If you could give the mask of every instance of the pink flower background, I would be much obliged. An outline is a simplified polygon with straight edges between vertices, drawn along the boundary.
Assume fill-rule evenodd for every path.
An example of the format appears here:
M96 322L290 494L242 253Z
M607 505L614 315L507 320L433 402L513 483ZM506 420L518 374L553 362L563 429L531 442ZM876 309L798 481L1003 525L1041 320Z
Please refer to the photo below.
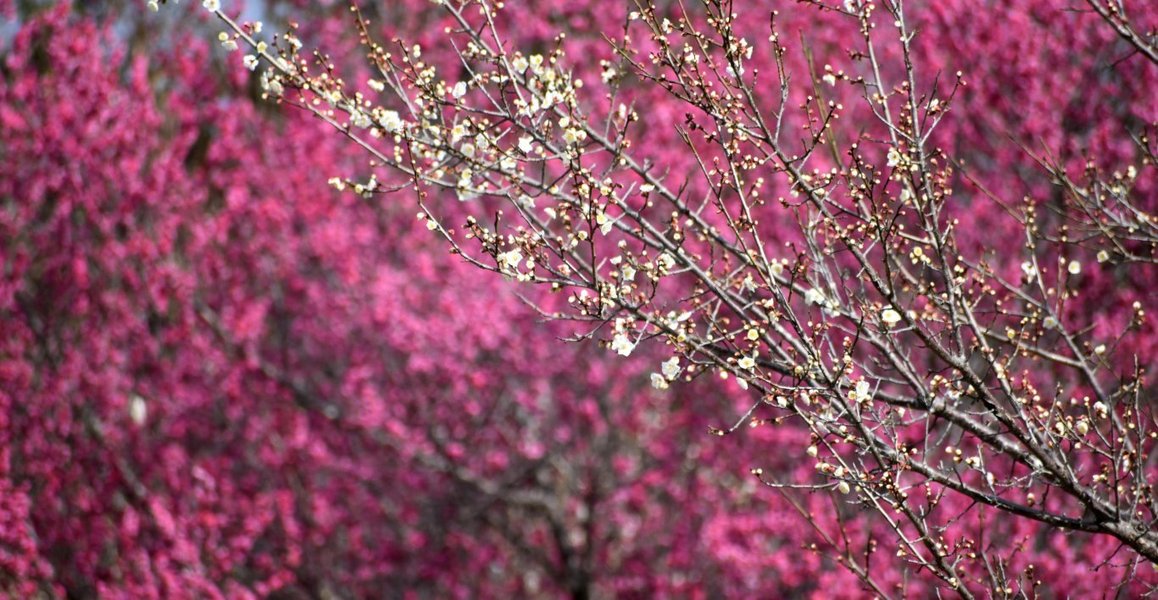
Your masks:
M476 270L450 254L415 217L416 203L405 192L366 200L327 187L330 176L369 177L364 155L307 113L260 102L255 78L213 42L217 30L193 0L153 14L140 2L0 2L6 25L0 61L0 595L87 598L344 597L862 597L871 595L836 559L850 552L897 596L927 597L939 583L896 556L887 528L839 496L765 488L749 473L754 466L789 482L815 479L807 431L770 422L721 439L707 431L733 422L751 399L731 382L708 377L660 393L647 383L663 356L645 345L627 360L593 343L561 343L577 326L543 322L518 296L540 293ZM1089 158L1112 169L1135 155L1127 131L1158 120L1158 72L1094 16L1059 0L946 0L912 6L922 84L948 86L958 70L968 82L934 140L977 179L956 184L963 242L999 251L1015 271L1023 251L1020 228L978 190L980 185L1014 203L1054 193L1026 149L1047 149L1076 170ZM1126 571L1127 553L1109 538L1058 531L961 501L941 508L961 512L949 533L978 540L978 551L1006 570L1013 589L1055 597L1099 597L1126 579L1128 595L1157 580L1150 567ZM600 33L623 31L628 4L598 0L508 0L502 21L513 45L541 49L566 30L569 66L594 83L612 51ZM302 40L328 49L356 82L366 79L344 3L289 1L248 6L274 29L299 20ZM790 2L754 2L743 28L764 40L769 8L779 8L784 32L807 39L816 64L846 69L853 22ZM1156 286L1154 268L1100 265L1084 254L1085 299L1070 310L1097 311L1099 326L1112 332ZM449 69L455 59L441 34L448 21L429 0L402 0L367 9L383 35L425 45L428 59ZM628 90L648 125L641 150L674 173L690 166L673 128L685 108L638 82ZM1158 358L1158 337L1153 317L1120 350L1151 364ZM1134 14L1158 26L1158 11L1134 1ZM1154 179L1140 183L1138 196L1155 209ZM804 70L803 52L788 61Z

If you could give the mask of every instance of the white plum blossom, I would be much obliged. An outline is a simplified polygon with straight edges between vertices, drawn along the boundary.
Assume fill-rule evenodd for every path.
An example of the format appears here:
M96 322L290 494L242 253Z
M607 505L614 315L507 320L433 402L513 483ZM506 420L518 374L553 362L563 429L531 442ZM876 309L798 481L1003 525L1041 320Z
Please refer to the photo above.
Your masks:
M243 64L247 69L254 72L259 65L259 60L257 56L250 54L252 55L246 55L243 59Z
M456 124L451 130L451 142L456 143L464 137L467 133L466 128L461 124Z
M606 235L613 229L614 221L610 218L609 218L605 212L599 212L596 216L595 220L600 229L601 234Z
M1077 261L1070 261L1067 266L1068 272L1072 275L1076 275L1080 274L1081 270L1081 263Z
M665 390L669 388L669 384L667 379L662 375L658 373L652 373L650 376L650 380L652 387L658 390Z
M378 189L379 185L377 178L377 176L372 174L370 180L364 185L361 184L355 185L355 191L364 197L369 198L374 191Z
M681 370L679 363L679 356L674 356L669 359L661 363L661 371L664 377L670 380L674 380L679 374Z
M784 270L784 264L780 261L776 260L772 260L768 265L769 272L773 277L777 277L781 276Z
M887 308L881 312L881 320L886 326L891 327L900 322L902 317L899 312L891 308Z
M526 154L530 154L533 149L533 138L530 136L521 136L518 141L518 146L519 150Z
M750 355L746 355L740 358L737 362L737 366L741 369L749 371L754 370L756 366L756 358L759 352L755 351Z
M498 265L502 271L508 273L517 272L519 264L523 261L523 256L519 248L515 248L498 254L496 258Z
M564 131L563 136L563 140L568 144L573 145L583 141L587 138L587 134L584 130L577 128L569 128Z
M211 12L216 12L220 10L220 0L203 0L202 4L205 9Z
M1034 264L1030 261L1026 261L1021 264L1021 269L1026 278L1033 280L1037 274L1037 270Z
M404 124L397 111L389 110L383 112L378 121L379 124L385 131L394 133L402 130Z
M264 91L274 96L281 96L284 92L284 88L280 81L273 75L271 71L267 71L262 75L261 82L261 86Z
M467 83L459 81L452 89L452 96L457 99L461 98L466 95L467 91Z
M685 322L691 318L692 314L690 311L686 311L677 315L676 311L669 311L664 322L666 326L672 329L678 329L681 323Z
M612 350L625 357L630 355L634 349L635 345L630 339L625 332L620 332L616 333L612 340L611 347Z
M868 402L871 398L871 389L868 381L861 379L855 384L851 400L858 402Z
M228 52L232 52L238 50L238 45L235 39L233 38L227 33L223 31L218 34L218 39L222 47Z
M138 426L143 425L147 417L147 405L145 400L140 396L135 394L130 398L129 409L129 414L130 418L134 424Z
M670 271L675 266L676 260L670 254L665 252L656 259L657 268L662 272Z
M363 129L366 129L372 125L372 120L365 112L352 107L349 111L350 115L350 125Z

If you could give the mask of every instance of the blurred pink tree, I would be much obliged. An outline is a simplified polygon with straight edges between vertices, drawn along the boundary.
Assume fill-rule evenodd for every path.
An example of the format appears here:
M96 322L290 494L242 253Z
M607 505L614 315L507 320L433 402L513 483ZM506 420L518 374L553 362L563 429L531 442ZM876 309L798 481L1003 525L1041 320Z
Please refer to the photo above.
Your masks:
M577 82L569 120L496 139L473 111L515 92L470 71L493 60L460 29L478 13L419 1L363 6L369 38L402 40L375 57L387 76L370 71L352 13L341 3L268 3L268 17L301 22L293 37L326 49L343 79L296 96L294 70L316 63L286 37L264 49L289 72L243 69L244 51L223 55L200 2L178 6L179 23L116 3L0 4L20 25L4 54L0 110L0 589L11 596L142 597L388 597L921 596L942 593L1001 596L1139 594L1154 584L1142 530L1133 542L1105 527L1113 520L1082 504L1058 472L1100 494L1116 489L1151 532L1153 385L1143 378L1156 350L1153 305L1155 67L1139 49L1158 17L1143 7L1106 19L1049 1L992 5L962 1L910 8L911 51L881 42L876 88L857 45L867 24L893 32L887 6L783 7L770 43L766 9L736 6L744 20L719 19L718 6L608 7L604 2L511 2L494 16L509 70ZM780 73L791 73L783 128L812 162L792 180L770 160L758 217L728 218L753 190L718 183L751 149L711 113L730 81L744 83L771 107L780 99ZM995 350L970 356L970 368L953 367L927 349L948 336L947 265L961 268ZM1021 445L1008 452L940 412L951 401L984 426L998 416L955 370L975 369L999 397L1032 399L994 439L1029 432L1058 463L1034 464ZM849 234L903 267L892 297L866 286L848 249L834 251ZM775 360L784 338L814 345L825 370L849 356L853 367L819 385ZM447 192L423 186L422 202L380 163L429 153ZM958 256L942 264L911 200L932 193ZM416 131L414 105L354 106L393 84L446 128L436 145ZM376 163L307 110L281 109L259 98L280 88L381 153ZM785 324L814 334L779 337L772 322L718 302L734 296L743 304L772 299ZM912 98L930 150L910 176L893 177L919 158L915 146L885 141L915 133L902 116ZM481 265L515 278L566 281L562 293L503 281L444 251L448 240ZM847 214L823 223L802 204L815 180ZM727 258L736 244L760 239L779 265ZM510 187L511 150L529 181L557 177L559 188ZM639 162L622 172L605 148L564 154L597 143L601 137ZM682 252L642 254L647 242L683 240ZM608 291L628 268L638 272L638 288ZM451 76L417 88L423 63ZM612 348L556 341L591 334ZM990 492L974 498L935 473ZM922 401L901 363L929 387ZM823 412L863 403L857 418ZM611 301L640 298L633 316ZM726 30L737 47L711 45ZM531 231L558 233L537 246Z

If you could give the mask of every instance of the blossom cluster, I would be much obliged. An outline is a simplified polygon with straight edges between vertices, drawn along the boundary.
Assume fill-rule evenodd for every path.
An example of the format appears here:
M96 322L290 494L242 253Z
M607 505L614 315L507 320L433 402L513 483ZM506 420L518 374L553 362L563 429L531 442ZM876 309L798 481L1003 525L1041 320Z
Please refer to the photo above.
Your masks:
M415 593L442 597L814 595L893 596L1140 595L1152 584L1154 443L1149 366L1158 352L1153 318L1155 69L1145 54L1148 12L1125 2L1106 16L1045 0L977 8L972 4L818 3L757 18L741 3L641 4L620 13L599 2L398 2L365 7L270 1L265 23L239 21L230 2L193 2L108 23L66 5L24 18L5 57L0 94L0 217L5 269L0 275L0 541L0 591L21 596L260 597L276 593L350 597Z

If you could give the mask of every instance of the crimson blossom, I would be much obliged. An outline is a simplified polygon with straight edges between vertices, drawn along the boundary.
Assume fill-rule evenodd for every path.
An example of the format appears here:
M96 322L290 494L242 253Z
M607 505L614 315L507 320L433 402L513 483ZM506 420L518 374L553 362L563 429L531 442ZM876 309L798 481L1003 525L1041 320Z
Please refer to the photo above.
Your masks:
M919 239L921 207L902 209L903 197L937 196L960 258L950 257L978 289L977 314L1003 339L969 359L990 369L975 382L1046 407L1046 437L1029 409L995 439L1026 432L1065 449L1080 484L1135 493L1151 474L1152 385L1140 371L1154 363L1154 130L1158 71L1129 33L1154 29L1158 15L1141 5L1109 20L1056 1L986 3L956 0L909 8L912 49L882 44L876 61L895 86L873 86L854 44L869 26L890 27L889 4L730 6L746 20L731 22L713 1L692 7L525 0L480 17L478 3L364 2L356 20L344 2L221 3L232 30L191 0L154 14L141 2L0 2L0 13L14 20L0 67L0 592L15 597L850 597L1138 595L1158 580L1141 550L1089 519L1057 474L1018 451L998 452L947 409L908 403L913 423L871 398L905 399L909 366L942 403L973 401L964 415L988 425L981 395L929 348L949 320L937 243L885 238L912 285L891 295L847 283L852 251L833 244L889 209ZM816 156L793 181L769 168L766 207L733 230L739 189L718 183L760 145L735 140L711 93L739 80L765 98L779 99L786 72L784 127L797 131L787 149ZM506 68L540 78L517 89L555 92L569 119L496 137L480 115L488 94L514 99L518 92L481 76L493 59L463 24L484 32L489 19L509 54ZM850 359L844 379L778 373L775 320L750 318L744 303L771 300L786 327L828 326L795 339ZM836 169L832 193L847 215L807 227L806 187ZM885 139L914 133L903 107L919 91L930 157ZM580 153L601 133L641 167L622 173L605 152ZM734 245L760 239L778 266L727 258ZM416 192L390 163L431 159ZM687 248L664 255L648 245L648 225ZM906 361L886 362L889 331L915 353ZM435 144L413 132L424 115L447 134ZM881 122L864 90L880 92L897 118ZM883 445L839 430L860 424L891 442ZM311 87L282 71L310 67ZM906 83L905 58L919 57L920 70ZM898 164L937 181L895 176ZM942 468L968 485L933 479ZM557 179L555 192L525 182ZM857 406L864 419L834 414ZM526 177L512 190L511 166ZM811 368L832 369L826 353ZM291 38L272 31L294 22Z

